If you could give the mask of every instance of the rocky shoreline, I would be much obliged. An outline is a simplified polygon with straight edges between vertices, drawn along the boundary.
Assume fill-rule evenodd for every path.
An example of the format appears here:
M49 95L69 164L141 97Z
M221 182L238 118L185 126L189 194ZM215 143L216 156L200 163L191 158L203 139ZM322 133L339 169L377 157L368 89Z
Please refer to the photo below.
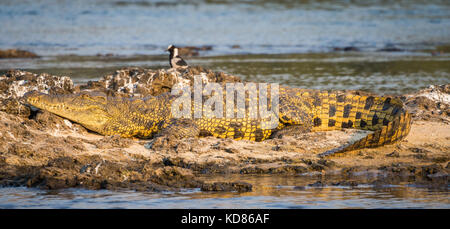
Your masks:
M223 174L263 174L318 177L310 186L337 185L352 186L363 184L374 185L408 183L427 187L448 189L450 150L450 85L434 86L400 97L414 117L411 133L400 143L372 149L364 149L348 153L338 158L326 159L318 158L317 154L362 136L366 132L358 130L351 130L305 133L294 131L263 142L237 141L212 137L188 139L171 143L157 149L147 149L146 144L150 140L121 138L117 136L102 136L89 131L77 124L45 111L31 109L23 103L22 97L27 91L36 90L51 94L75 93L81 91L101 91L111 96L140 97L168 92L174 84L191 84L194 75L201 75L207 82L239 82L238 77L197 67L193 67L182 73L164 69L156 70L137 68L125 68L105 76L101 80L75 86L69 77L38 74L12 69L0 78L0 185L36 187L47 189L54 189L75 187L93 189L130 189L142 191L153 191L176 190L182 188L198 188L204 191L251 191L254 184L238 181L221 181ZM209 175L218 177L215 181L205 181L198 175Z

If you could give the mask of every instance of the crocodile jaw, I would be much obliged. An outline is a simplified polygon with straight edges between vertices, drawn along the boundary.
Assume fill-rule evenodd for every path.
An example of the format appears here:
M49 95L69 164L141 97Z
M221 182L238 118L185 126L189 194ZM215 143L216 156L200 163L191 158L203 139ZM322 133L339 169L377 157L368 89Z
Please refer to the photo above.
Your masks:
M102 134L103 131L106 124L111 118L106 109L105 106L107 100L106 96L102 95L93 96L88 94L74 95L49 95L34 91L26 94L24 97L27 103L33 106L50 112L78 123L91 130Z

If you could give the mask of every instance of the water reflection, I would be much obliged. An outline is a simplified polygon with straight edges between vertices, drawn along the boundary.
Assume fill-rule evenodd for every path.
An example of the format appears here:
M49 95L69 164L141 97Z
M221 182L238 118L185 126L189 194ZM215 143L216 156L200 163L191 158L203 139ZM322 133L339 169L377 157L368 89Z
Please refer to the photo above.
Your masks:
M254 191L245 193L229 192L202 192L197 189L190 189L173 192L154 193L150 192L119 191L70 189L49 192L44 190L24 188L1 188L0 197L0 208L450 208L448 187L441 189L428 189L409 185L405 183L375 187L371 185L345 186L325 186L321 187L307 186L317 179L309 176L244 175L232 175L228 176L221 176L220 181L234 181L238 180L253 183ZM217 176L201 177L208 181L218 180Z

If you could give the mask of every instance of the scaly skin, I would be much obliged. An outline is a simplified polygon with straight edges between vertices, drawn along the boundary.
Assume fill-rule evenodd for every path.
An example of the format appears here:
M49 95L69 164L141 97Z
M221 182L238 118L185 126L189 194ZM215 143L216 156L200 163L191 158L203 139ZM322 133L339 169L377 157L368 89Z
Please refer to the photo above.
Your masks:
M179 138L211 135L222 138L243 139L257 141L261 141L268 138L274 133L281 130L286 126L300 125L312 131L319 131L338 130L344 128L352 128L375 131L356 142L324 153L319 156L328 156L367 147L375 147L393 143L402 139L409 133L411 124L411 116L403 107L402 102L397 99L386 97L363 96L340 92L332 92L291 88L279 86L279 126L274 129L261 129L261 119L251 119L247 109L245 118L218 118L176 119L172 117L171 104L177 97L166 93L153 97L147 97L143 99L114 98L97 93L82 93L70 95L61 95L53 96L35 92L28 93L25 97L29 104L48 111L78 123L91 130L104 135L120 135L124 137L132 137L147 138L168 135L174 136Z

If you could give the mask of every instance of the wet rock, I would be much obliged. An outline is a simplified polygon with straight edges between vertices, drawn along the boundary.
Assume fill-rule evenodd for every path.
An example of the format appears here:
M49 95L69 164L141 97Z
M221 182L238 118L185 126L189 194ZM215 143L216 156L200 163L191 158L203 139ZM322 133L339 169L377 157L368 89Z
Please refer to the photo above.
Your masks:
M378 168L380 171L384 171L387 172L387 175L392 174L396 174L393 176L406 176L413 175L416 173L417 169L415 166L407 164L398 163L394 163L388 166L382 166Z
M321 159L317 161L317 163L329 168L333 167L337 164L333 161L328 159Z
M242 168L240 171L241 174L262 174L266 173L267 170L262 169L264 168L256 167L244 167L246 168Z
M357 181L344 181L346 180L342 181L336 182L331 183L331 185L336 186L346 186L355 187L359 185Z
M313 162L315 163L312 163L309 167L311 170L316 171L320 171L318 172L325 170L325 166L321 164L317 163Z
M445 173L445 172L442 167L438 164L431 164L433 165L422 166L421 169L421 173L423 176L427 176L435 174L441 172Z
M194 56L198 56L200 51L210 51L214 47L206 45L204 46L197 46L199 47L193 46L187 46L179 47L179 55L183 57L183 56L188 57Z
M322 171L326 169L326 168L330 168L334 167L336 163L334 161L327 159L320 159L316 161L309 159L302 159L302 162L307 165L308 165L308 168L313 171Z
M303 166L287 165L286 166L282 166L274 168L270 168L268 172L272 174L300 174L305 173L309 170L307 168Z
M300 191L306 190L306 187L304 186L295 186L293 189L293 190Z
M109 53L103 54L99 53L95 55L98 57L112 57L115 55L113 53Z
M201 186L202 187L203 183L194 178L194 176L191 170L185 169L178 167L164 167L156 170L152 173L150 180L158 184L171 187L186 188L193 188Z
M251 166L243 168L239 171L242 174L300 174L305 173L309 170L306 167L297 165L283 165L279 166Z
M431 152L427 150L426 149L414 147L415 148L410 148L409 150L414 153L416 153L412 156L417 159L428 159L427 154Z
M405 51L405 50L392 46L387 46L389 47L382 48L377 50L377 51L382 52L401 52Z
M234 191L239 192L248 192L252 191L252 185L248 183L244 182L216 182L212 183L206 183L202 185L201 190L204 191L223 191L230 192Z
M321 181L316 181L315 183L309 184L307 185L310 187L322 187L327 185Z
M360 49L356 47L352 46L348 46L344 47L335 47L334 46L333 51L342 51L347 52L354 51L352 52L360 51Z
M7 50L0 50L0 59L5 58L39 58L39 56L34 53L28 51L17 49L9 49Z

